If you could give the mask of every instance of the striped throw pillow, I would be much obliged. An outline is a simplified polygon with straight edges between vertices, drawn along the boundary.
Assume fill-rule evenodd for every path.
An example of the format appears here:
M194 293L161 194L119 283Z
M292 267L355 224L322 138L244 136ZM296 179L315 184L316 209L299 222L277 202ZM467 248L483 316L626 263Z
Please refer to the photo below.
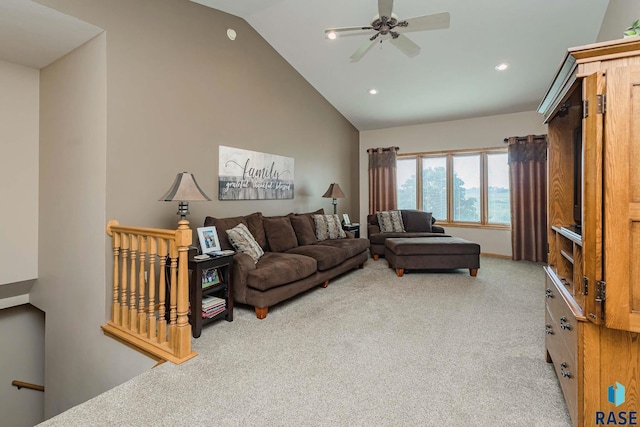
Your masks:
M313 215L313 219L315 224L317 241L321 241L331 239L335 239L346 238L346 234L342 228L340 220L337 214L333 215Z
M405 232L404 226L402 218L401 212L397 210L390 211L383 211L377 213L378 221L381 232Z
M241 223L236 226L226 231L229 240L236 251L246 253L257 263L258 261L264 254L263 250L245 225Z

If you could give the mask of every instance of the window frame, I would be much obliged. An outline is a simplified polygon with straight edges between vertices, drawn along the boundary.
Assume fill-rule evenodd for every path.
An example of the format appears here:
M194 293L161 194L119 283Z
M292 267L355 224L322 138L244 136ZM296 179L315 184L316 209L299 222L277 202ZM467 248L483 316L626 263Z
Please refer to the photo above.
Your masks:
M511 224L489 223L488 220L489 215L488 188L488 154L506 154L509 150L505 147L493 147L489 148L450 150L445 151L423 152L418 152L402 154L397 155L398 160L407 159L415 159L416 171L416 209L420 209L423 205L422 178L422 158L446 157L446 177L447 219L437 218L439 225L466 228L475 228L509 230L511 229ZM480 154L480 198L479 205L481 210L480 215L480 222L453 221L454 206L453 185L454 181L453 160L455 156L463 156L476 155Z

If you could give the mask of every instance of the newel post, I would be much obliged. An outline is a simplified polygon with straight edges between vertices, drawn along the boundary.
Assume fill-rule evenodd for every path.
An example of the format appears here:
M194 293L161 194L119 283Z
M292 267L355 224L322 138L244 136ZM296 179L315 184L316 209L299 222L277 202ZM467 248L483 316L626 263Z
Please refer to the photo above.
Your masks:
M191 326L188 321L189 287L188 264L188 255L189 247L192 242L192 232L186 219L183 219L178 222L179 226L176 232L176 243L179 253L178 262L177 316L176 344L175 353L177 357L182 358L188 356L191 352Z

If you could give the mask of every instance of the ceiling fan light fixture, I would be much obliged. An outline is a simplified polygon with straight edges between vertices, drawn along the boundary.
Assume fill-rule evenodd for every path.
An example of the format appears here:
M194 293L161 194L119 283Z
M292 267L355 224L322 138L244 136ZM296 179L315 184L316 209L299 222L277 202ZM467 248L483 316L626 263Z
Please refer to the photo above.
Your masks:
M509 68L509 64L505 63L501 63L495 66L495 70L500 71L504 71Z

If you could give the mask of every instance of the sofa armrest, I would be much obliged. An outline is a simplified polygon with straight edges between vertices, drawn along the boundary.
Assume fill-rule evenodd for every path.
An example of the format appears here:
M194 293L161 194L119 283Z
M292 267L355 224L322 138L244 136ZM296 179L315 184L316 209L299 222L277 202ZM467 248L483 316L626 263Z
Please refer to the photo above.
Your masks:
M369 236L373 234L377 234L380 233L380 229L378 225L367 224L367 232Z
M246 303L247 276L249 272L256 269L256 265L252 257L245 253L236 253L234 256L233 279L233 290L234 300L240 303Z
M432 232L435 233L445 233L445 232L444 228L439 226L433 225L432 226Z

